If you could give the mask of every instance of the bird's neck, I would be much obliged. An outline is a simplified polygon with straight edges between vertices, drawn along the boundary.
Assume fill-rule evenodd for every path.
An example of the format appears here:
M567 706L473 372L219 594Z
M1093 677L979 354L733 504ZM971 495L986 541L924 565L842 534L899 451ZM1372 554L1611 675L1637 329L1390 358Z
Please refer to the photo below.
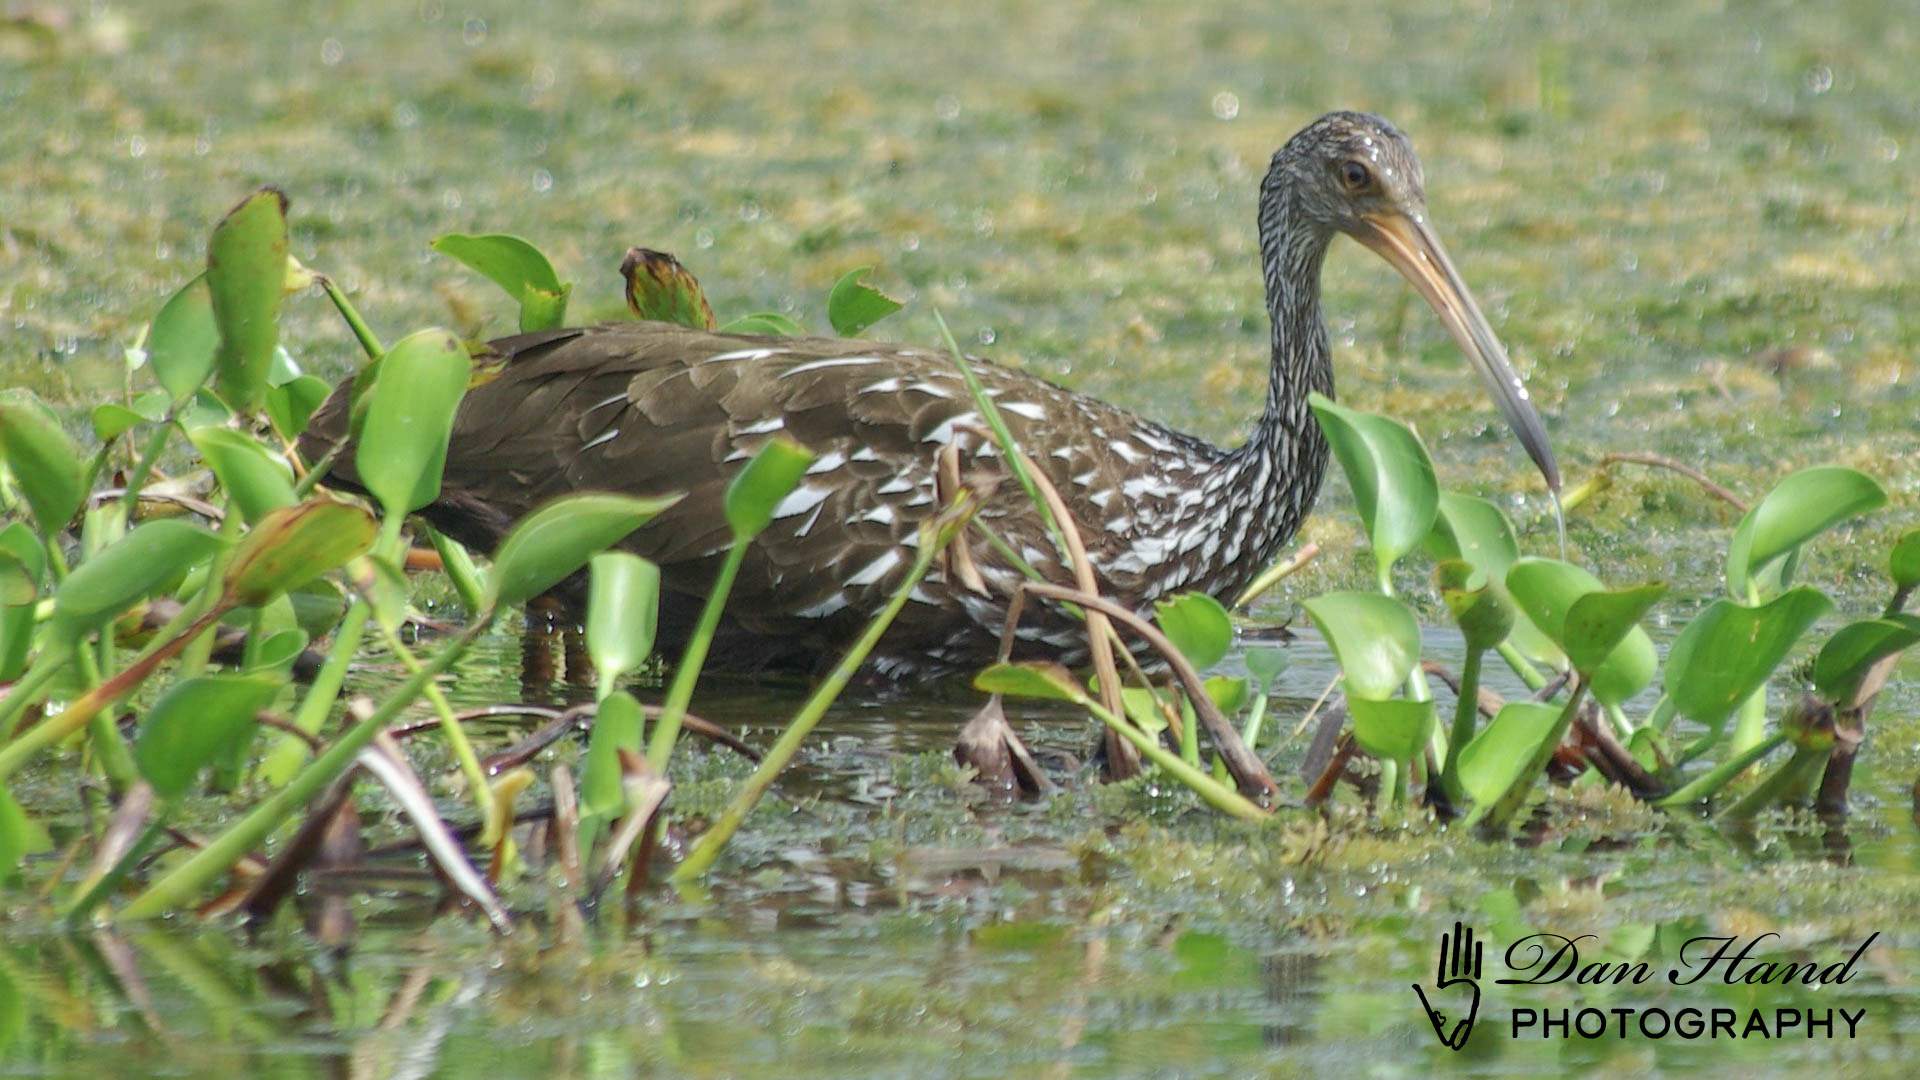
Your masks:
M1261 202L1260 228L1262 267L1271 331L1271 360L1265 409L1246 443L1228 455L1219 474L1221 495L1208 510L1219 517L1217 524L1230 556L1218 570L1218 580L1206 583L1215 592L1237 589L1266 566L1293 535L1318 495L1328 458L1328 446L1307 402L1310 392L1334 394L1329 340L1320 305L1321 268L1332 234L1306 221L1293 198L1283 192L1268 192Z

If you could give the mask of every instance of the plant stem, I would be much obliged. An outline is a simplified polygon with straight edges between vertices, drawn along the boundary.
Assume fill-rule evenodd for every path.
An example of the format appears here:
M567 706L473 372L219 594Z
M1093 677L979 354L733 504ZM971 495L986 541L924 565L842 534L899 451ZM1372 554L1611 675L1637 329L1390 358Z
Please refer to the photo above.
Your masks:
M1531 691L1538 691L1547 684L1548 680L1508 639L1496 647L1496 651L1514 672Z
M174 421L173 412L170 408L167 416L150 433L132 470L127 477L122 502L129 522L133 519L140 492L151 473L171 434Z
M1710 798L1735 777L1788 740L1786 732L1776 732L1759 744L1721 764L1677 790L1653 802L1656 807L1667 809L1693 804Z
M0 741L11 740L20 719L31 705L35 704L74 655L74 646L65 643L52 647L35 658L35 662L0 702Z
M1720 815L1719 821L1734 823L1746 821L1767 807L1816 780L1832 750L1830 745L1816 747L1802 746L1797 748L1791 758L1779 768L1765 777L1750 791Z
M444 571L470 612L477 611L483 607L486 588L484 576L465 547L421 520L417 525L441 559Z
M370 359L379 357L386 351L378 338L368 326L352 304L330 276L323 274L315 274L321 286L347 324L365 353Z
M885 607L870 623L822 684L815 691L707 831L700 836L669 880L680 881L704 875L759 801L796 754L800 746L849 683L907 601L913 588L920 583L938 553L948 546L959 523L954 521L938 531L923 530L915 560Z
M471 789L475 803L485 821L492 822L498 809L491 793L486 774L463 727L445 696L436 683L429 681L423 687L424 695L435 712L450 747ZM418 673L422 668L420 661L399 637L383 624L379 625L383 639L409 673Z
M490 626L495 612L485 611L444 646L373 712L340 735L330 746L281 788L192 856L172 869L117 914L116 921L149 918L163 914L187 901L262 842L352 764L359 753L404 708L414 700L431 680L449 667Z
M676 669L649 744L649 762L656 771L664 775L701 669L704 664L726 602L745 556L748 541L736 538L723 562L680 663Z
M1460 674L1456 713L1448 740L1448 745L1441 776L1442 788L1456 806L1464 806L1468 799L1458 777L1458 763L1462 749L1473 737L1477 728L1479 683L1485 652L1481 649L1472 649L1466 654Z
M333 647L296 710L291 723L308 734L317 735L336 701L349 669L360 647L372 609L358 598L352 601L335 632ZM258 775L270 784L285 783L308 758L310 751L305 741L290 734L284 734L277 745L264 757L257 769Z

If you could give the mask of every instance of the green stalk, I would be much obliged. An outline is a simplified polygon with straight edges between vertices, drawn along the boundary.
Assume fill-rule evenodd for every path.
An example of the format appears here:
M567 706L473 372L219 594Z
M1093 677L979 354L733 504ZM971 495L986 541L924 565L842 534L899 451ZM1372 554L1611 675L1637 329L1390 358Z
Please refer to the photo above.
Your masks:
M80 894L65 909L64 918L69 928L78 928L146 855L165 833L165 826L171 807L164 804L156 808L156 814L141 835L113 865L96 880L88 884Z
M1465 806L1467 795L1458 778L1458 763L1462 749L1475 735L1478 717L1478 693L1485 652L1481 649L1473 649L1466 655L1460 676L1456 714L1451 729L1441 777L1442 788L1456 806Z
M1271 687L1262 685L1249 710L1249 714L1243 726L1242 739L1250 751L1257 751L1257 742L1270 701Z
M174 413L170 407L166 417L150 433L140 455L126 481L122 502L129 522L133 519L137 505L139 494L150 475L171 434L174 421Z
M497 811L484 769L452 707L436 682L429 681L424 688L424 694L436 714L448 743L471 789L476 805L484 819L491 823ZM421 671L421 662L398 636L383 624L378 624L384 641L409 673Z
M1818 747L1801 746L1797 748L1791 758L1778 769L1764 778L1749 792L1720 815L1719 820L1730 823L1744 822L1775 802L1818 779L1833 749L1830 744Z
M684 654L676 669L649 744L649 762L656 771L664 775L701 669L704 664L722 613L746 553L748 541L736 538L720 568Z
M1644 725L1663 735L1666 733L1677 713L1677 709L1670 696L1663 694L1649 715Z
M1730 750L1735 753L1742 752L1761 742L1764 737L1766 718L1766 689L1765 684L1742 702L1735 714Z
M1559 746L1585 698L1587 690L1586 680L1582 677L1576 681L1573 691L1552 729L1522 773L1522 778L1492 804L1476 808L1466 821L1468 825L1481 824L1486 832L1504 833L1519 810L1523 807L1555 751Z
M370 359L380 357L385 351L380 341L329 275L315 274L326 294L348 325L363 350Z
M950 542L955 528L950 525L935 536L923 531L914 563L884 609L875 617L821 685L815 691L709 829L701 835L669 879L677 882L704 875L740 826L796 754L800 746L848 684L904 606L913 588L919 584L936 556Z
M1548 678L1535 667L1508 639L1496 647L1496 651L1514 672L1530 690L1537 692L1547 684Z
M1668 809L1694 804L1710 798L1734 778L1788 740L1786 732L1776 732L1759 744L1719 765L1670 794L1655 801L1653 806Z
M936 309L934 316L945 341L977 408L994 436L1006 466L1021 486L1054 542L1063 564L1071 562L1062 530L1050 507L1027 471L1016 442L998 409L963 354L942 315Z
M184 904L261 843L351 765L360 751L423 691L424 687L453 663L491 625L495 612L487 611L461 631L393 693L374 712L341 734L331 745L284 786L185 861L177 865L118 913L115 921L153 918Z
M475 563L469 551L463 546L423 521L417 524L440 557L446 574L469 611L479 611L484 605L486 586L483 573Z
M367 604L357 598L352 601L335 633L333 646L290 721L303 732L317 735L336 701L349 669L359 650L372 611ZM271 785L284 784L308 758L310 751L305 741L287 732L257 766L257 775Z

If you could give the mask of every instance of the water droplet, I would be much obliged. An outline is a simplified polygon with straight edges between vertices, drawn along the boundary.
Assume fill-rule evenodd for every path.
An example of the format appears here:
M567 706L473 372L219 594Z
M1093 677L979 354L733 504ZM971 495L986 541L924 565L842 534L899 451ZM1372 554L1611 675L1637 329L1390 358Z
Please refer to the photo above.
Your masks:
M461 193L458 189L450 188L443 192L442 200L445 208L451 211L455 211L460 209L463 201Z
M344 44L336 38L328 38L322 41L320 49L320 55L323 65L331 67L339 64L344 57Z
M147 143L143 136L135 135L129 139L129 154L131 158L138 159L145 155L147 148Z
M422 0L418 8L419 18L424 22L430 23L439 21L444 15L445 11L444 4L439 0Z
M696 248L703 250L712 248L715 241L714 235L709 229L701 228L693 235Z
M942 95L935 101L935 114L943 121L952 121L957 119L961 112L961 105L958 98L952 95Z
M462 41L469 47L477 46L485 42L488 32L488 28L486 20L476 17L471 17L465 21L462 31Z
M552 189L554 182L553 175L547 170L543 168L534 170L531 180L531 185L534 192L540 194L548 193Z
M997 334L993 327L983 327L978 332L976 336L979 343L984 346L993 345L997 339Z
M1240 101L1234 93L1227 91L1221 91L1212 98L1211 109L1214 116L1218 119L1224 121L1234 120L1238 115L1240 110Z
M415 127L419 121L419 109L410 102L402 102L393 110L393 122L397 128L408 129Z
M1833 86L1834 76L1831 68L1825 65L1817 65L1808 71L1804 77L1804 83L1808 91L1816 96L1827 93Z
M909 233L902 238L901 247L902 251L913 252L919 250L921 243L920 239L917 234Z

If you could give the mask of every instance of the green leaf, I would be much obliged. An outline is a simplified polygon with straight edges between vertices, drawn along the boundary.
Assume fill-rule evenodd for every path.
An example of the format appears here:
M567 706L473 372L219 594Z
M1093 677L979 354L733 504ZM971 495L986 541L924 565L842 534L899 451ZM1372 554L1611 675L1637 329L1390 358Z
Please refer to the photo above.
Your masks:
M399 341L380 359L377 377L368 392L367 410L354 463L364 485L388 515L403 515L431 503L438 496L450 430L471 374L471 361L457 338L446 330L421 331Z
M521 305L521 330L532 331L561 325L571 284L561 282L550 261L536 246L517 236L502 234L471 235L447 234L432 240L432 249L455 259L493 281Z
M714 314L698 280L677 258L669 253L636 247L629 250L620 269L626 282L625 296L630 310L640 319L672 323L700 330L712 330L715 326Z
M1289 666L1290 658L1284 649L1272 646L1249 647L1244 654L1244 661L1250 675L1260 687L1270 687Z
M1490 808L1517 784L1533 784L1535 777L1529 773L1529 766L1553 732L1562 709L1557 706L1531 702L1515 702L1505 705L1483 730L1462 749L1458 763L1458 774L1463 787L1479 808Z
M628 693L619 690L599 704L589 738L581 785L581 803L583 815L609 819L619 816L627 807L618 750L624 749L637 754L642 752L643 712L637 701Z
M1212 676L1204 680L1203 687L1207 695L1224 715L1232 716L1238 713L1247 702L1250 688L1246 678L1228 676Z
M1879 618L1857 621L1842 628L1833 635L1817 655L1813 670L1814 688L1824 699L1842 705L1849 705L1871 669L1882 659L1900 652L1920 642L1920 615L1897 614Z
M1750 590L1773 591L1785 587L1790 557L1808 540L1849 519L1884 506L1886 493L1874 479L1853 469L1829 466L1804 469L1785 478L1752 508L1737 527L1729 548L1726 581L1734 599L1746 601Z
M35 608L39 585L47 573L45 548L35 532L23 522L13 522L0 529L0 559L18 570L9 571L16 579L8 588L8 597L0 601L0 684L15 681L26 669L36 627ZM26 590L20 588L19 577L25 577Z
M616 544L647 521L679 500L679 495L643 499L605 494L583 494L559 498L532 512L511 531L494 555L490 584L493 594L490 606L519 604L548 590L584 565L595 554Z
M804 329L791 318L776 312L758 312L737 318L720 327L720 333L788 337L804 335Z
M51 841L45 830L28 816L4 785L0 785L0 885L9 882L16 874L25 856L51 850Z
M196 428L188 432L188 438L200 452L246 521L253 524L273 510L292 505L296 502L291 469L252 438L230 428Z
M1545 635L1562 649L1602 702L1619 704L1650 683L1658 660L1650 638L1636 623L1667 590L1663 582L1609 591L1589 571L1558 560L1525 557L1508 570L1507 589L1520 608Z
M1827 597L1815 588L1797 588L1760 607L1745 607L1721 598L1696 615L1678 635L1669 652L1665 674L1666 692L1681 713L1717 732L1740 704L1762 688L1802 634L1833 606Z
M347 603L339 588L325 578L317 579L286 593L297 625L308 634L311 640L329 636L338 625L346 610Z
M257 714L268 706L286 682L279 676L262 674L219 674L187 678L174 685L156 701L141 723L133 753L139 770L163 800L185 795L200 770L231 758L254 732Z
M1121 691L1123 709L1129 718L1143 731L1154 736L1168 727L1167 719L1156 704L1153 692L1141 687L1123 687Z
M239 542L227 567L223 584L226 594L244 606L262 606L281 594L300 587L369 550L379 527L370 513L359 507L321 495L299 504L269 511Z
M1462 560L1503 590L1507 571L1520 556L1515 531L1508 517L1498 506L1482 498L1447 491L1440 494L1435 527L1424 542L1427 550L1436 561L1451 559ZM1565 654L1522 613L1516 611L1516 622L1508 636L1515 648L1532 661L1556 668L1566 665Z
M1181 654L1198 670L1203 671L1220 663L1228 654L1234 638L1233 626L1225 608L1214 597L1199 593L1186 593L1155 602L1155 621Z
M1437 564L1436 572L1441 588L1442 599L1460 628L1467 648L1471 652L1481 652L1496 647L1508 637L1519 616L1502 588L1464 561L1448 558Z
M236 206L216 227L209 244L206 282L219 339L215 362L217 384L223 399L238 412L249 412L257 406L264 391L278 336L277 320L284 292L288 251L285 196L274 188L262 188Z
M167 300L151 322L146 341L148 360L156 379L174 403L184 402L195 394L211 374L220 339L205 273L198 275Z
M1435 721L1434 702L1402 699L1370 700L1348 695L1348 709L1352 718L1355 741L1370 754L1380 759L1404 762L1422 753L1431 737Z
M1913 589L1920 586L1920 529L1912 529L1901 535L1897 540L1890 553L1890 575L1896 587L1902 589Z
M736 543L750 540L764 530L771 522L778 507L794 490L815 460L812 452L783 436L777 436L764 444L728 485L724 498L725 514Z
M178 520L162 519L143 523L74 570L55 592L52 618L55 634L73 640L118 616L122 611L179 579L191 566L208 558L226 542L206 530Z
M861 267L844 274L831 289L828 299L828 319L838 336L855 337L874 324L901 309L903 304L868 285L862 280L873 267Z
M1050 662L1034 661L1017 663L998 663L982 671L975 677L973 685L979 690L1014 697L1061 701L1085 704L1091 699L1075 682L1071 674L1064 667Z
M30 390L16 388L0 391L0 458L7 466L33 514L42 537L50 537L65 529L86 497L86 463L78 447L68 437L54 413Z
M1409 428L1389 418L1344 408L1316 392L1309 401L1349 482L1383 577L1392 564L1419 545L1430 534L1438 511L1439 493L1431 460L1419 439Z
M265 398L266 411L276 433L286 440L294 439L304 432L312 416L326 400L332 389L323 379L310 375L301 375L286 383L269 389Z
M132 428L151 422L149 418L129 407L113 403L97 405L90 413L90 424L97 438L103 443L110 442Z
M1340 662L1349 699L1388 700L1406 680L1420 657L1421 639L1415 616L1402 601L1375 593L1357 592L1334 592L1305 601L1304 607Z
M311 640L306 632L297 628L289 628L271 634L261 643L253 664L247 671L254 673L265 673L285 677Z
M612 551L594 556L590 561L590 584L586 631L587 649L603 685L609 685L623 675L639 668L650 654L656 634L659 603L660 570L656 564L631 553Z

